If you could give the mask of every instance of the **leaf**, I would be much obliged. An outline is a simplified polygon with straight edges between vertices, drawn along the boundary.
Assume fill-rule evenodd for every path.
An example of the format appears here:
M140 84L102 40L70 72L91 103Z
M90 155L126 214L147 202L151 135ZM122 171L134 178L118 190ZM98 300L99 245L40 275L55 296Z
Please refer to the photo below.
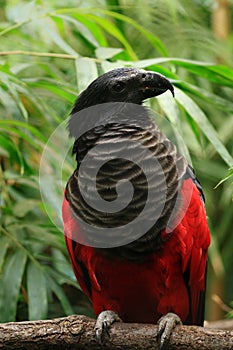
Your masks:
M49 285L51 289L55 294L59 300L62 306L64 311L67 316L72 314L74 313L71 305L63 290L53 277L52 278L48 272L47 274L47 280Z
M85 15L78 13L73 13L70 15L54 15L51 17L59 17L74 24L77 28L80 34L95 47L98 47L98 45L107 46L107 42L105 37L101 28L92 21L88 20Z
M163 56L168 56L167 51L161 40L156 36L150 32L131 18L116 12L98 8L97 9L75 8L70 9L60 9L55 11L57 15L71 13L73 17L77 18L81 22L85 24L93 33L93 30L86 20L93 23L93 21L99 24L104 30L117 39L122 43L128 52L129 56L134 60L137 60L136 54L131 46L119 29L118 27L113 25L109 20L104 18L112 17L125 23L129 24L140 32ZM107 43L102 41L102 43L98 40L101 46L107 46ZM96 12L97 13L105 16L96 16ZM83 14L79 13L82 11ZM97 40L99 38L96 36Z
M77 74L78 84L79 91L81 91L87 88L87 87L92 81L98 77L98 73L96 64L93 60L86 58L82 57L84 58L79 58L76 60L75 61Z
M45 319L47 315L48 308L47 291L46 281L44 272L43 268L31 261L30 260L27 269L27 282L28 300L29 320Z
M182 130L181 125L179 118L179 111L177 107L177 105L173 97L167 94L162 94L164 95L159 96L157 100L160 105L161 106L170 122L175 134L178 148L182 155L186 158L190 165L191 164L192 164L190 155L183 136L182 134Z
M38 200L28 199L24 199L19 201L15 204L13 209L13 213L16 217L20 217L23 218L27 213L33 209L38 206L39 202Z
M31 243L41 243L41 245L45 247L45 246L56 247L60 249L63 249L64 245L60 243L59 237L60 239L60 233L59 231L59 236L55 233L50 233L50 228L41 226L41 222L35 222L34 220L33 224L29 222L24 221L20 226L17 222L17 227L24 228L28 229L27 230L30 234L30 239Z
M25 89L22 82L21 82L10 72L5 70L6 72L3 71L3 68L0 72L0 81L6 86L9 91L11 95L14 99L16 103L17 106L21 112L25 120L28 120L28 114L26 109L21 101L19 93L22 92L22 89L25 93Z
M233 87L233 70L227 67L222 66L218 66L213 63L209 63L189 60L173 58L167 58L167 63L168 61L178 66L185 68L189 71L198 75L215 83L226 86Z
M141 60L136 62L132 61L131 63L129 60L128 64L135 67L142 68L148 67L154 65L160 65L164 63L171 63L174 65L185 68L186 70L202 77L203 78L220 85L226 86L233 87L233 70L230 68L224 66L220 66L213 63L209 63L198 61L187 60L183 59L167 57L160 57L158 58L153 58Z
M81 289L74 275L74 273L70 264L69 270L69 274L67 275L63 274L62 276L60 271L59 273L56 269L53 268L53 269L50 268L49 274L60 284L67 284L72 286L80 290L82 290Z
M55 95L62 99L71 103L73 103L74 99L74 96L76 96L76 91L72 90L65 83L62 85L56 80L45 78L37 77L39 78L28 80L28 85L32 87L40 89L44 89L46 92L50 91Z
M117 27L113 25L110 21L105 19L106 18L95 16L97 15L90 14L86 14L86 17L92 20L97 23L107 32L112 36L116 38L125 48L132 60L137 60L137 56L134 51L130 44L124 36Z
M215 104L218 108L227 112L233 113L233 104L231 101L214 94L207 90L193 85L186 82L177 81L173 81L173 84L179 88L184 92L188 92L188 93L198 97L205 101L206 101L211 104Z
M0 134L0 154L5 157L9 158L11 164L18 164L20 168L20 172L22 175L24 168L24 160L21 152L16 143L7 135L2 134L1 136Z
M215 73L219 74L218 75L223 77L229 80L233 81L233 71L230 67L219 65L216 65L208 67L208 69Z
M3 263L4 263L6 253L10 243L8 237L2 236L0 238L0 274L1 272Z
M206 64L197 62L193 62L184 60L171 59L171 62L181 67L185 68L189 71L198 75L208 80L217 84L226 86L233 87L233 70L230 70L232 69L226 67L216 66L213 64Z
M216 276L220 277L224 275L225 273L225 269L223 261L220 250L219 242L217 238L216 237L212 235L211 238L211 244L208 251L213 269L216 275Z
M54 181L54 180L53 176L40 176L40 187L43 203L47 212L47 214L50 218L52 222L54 222L58 229L59 228L63 232L62 212L61 213L62 203L62 191L59 196L57 189L59 189ZM63 187L60 187L60 191L61 191Z
M120 53L124 50L120 48L101 47L98 47L95 52L96 52L96 56L101 59L107 59L111 58Z
M65 52L75 57L77 57L79 56L77 52L68 44L68 41L65 41L60 34L58 29L62 21L62 19L53 17L50 22L46 22L47 27L48 26L47 30L47 34L50 39L59 47Z
M191 117L195 120L202 131L206 136L212 144L216 150L226 163L231 167L233 163L233 159L225 147L219 139L217 134L211 123L209 121L204 113L192 99L179 89L177 88L176 87L175 92L176 100L182 105Z
M167 50L166 49L162 42L158 37L154 35L146 29L131 18L129 17L116 12L105 10L99 9L98 12L113 17L131 25L135 28L140 32L141 32L144 37L164 56L168 56Z
M35 139L41 141L42 143L46 143L47 140L39 130L25 122L23 122L16 120L0 120L0 127L4 128L3 129L8 127L8 125L16 127L22 127L20 128L25 129L28 131L33 135ZM25 133L24 138L29 142L33 144L35 143L32 141L30 136ZM23 133L17 128L15 128L15 132L16 134L18 133L21 137Z
M41 146L42 146L38 140L34 139L24 132L18 129L7 125L5 122L4 126L1 120L0 121L0 128L1 132L8 132L13 135L15 135L20 138L26 141L34 147L36 148L34 149L40 150Z
M53 264L56 270L57 271L61 273L61 278L60 283L62 283L62 278L65 274L65 276L70 276L71 267L70 262L64 255L60 250L53 248L52 250ZM72 275L73 277L73 272Z
M8 322L15 321L17 306L18 299L20 290L20 286L22 279L25 266L27 258L26 254L23 250L19 249L14 252L14 254L8 256L4 265L3 266L3 271L0 280L1 284L0 293L0 322Z
M199 158L198 160L194 160L194 165L195 163L194 169L198 169L198 173L201 174L202 178L204 178L208 179L208 183L213 182L211 183L215 183L220 180L219 179L223 177L226 172L226 168L225 163L221 162L217 160L204 158Z
M231 178L232 178L233 181L233 168L232 168L228 170L228 172L224 177L215 187L215 189L219 186L224 182Z

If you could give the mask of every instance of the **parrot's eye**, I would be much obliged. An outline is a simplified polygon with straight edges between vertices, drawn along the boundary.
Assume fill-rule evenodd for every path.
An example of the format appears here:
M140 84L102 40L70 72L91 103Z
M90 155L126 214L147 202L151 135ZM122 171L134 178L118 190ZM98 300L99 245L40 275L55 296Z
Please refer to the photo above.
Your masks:
M123 82L119 82L115 83L112 87L112 90L117 93L120 93L124 91L125 87L126 84Z

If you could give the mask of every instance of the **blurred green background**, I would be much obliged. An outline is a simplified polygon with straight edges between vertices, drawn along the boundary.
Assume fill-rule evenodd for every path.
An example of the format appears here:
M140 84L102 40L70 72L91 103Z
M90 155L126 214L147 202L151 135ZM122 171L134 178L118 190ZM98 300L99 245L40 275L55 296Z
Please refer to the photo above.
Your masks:
M174 83L176 96L174 100L166 94L151 101L151 106L158 114L157 122L175 141L180 150L192 163L206 195L206 205L212 237L212 244L210 250L206 318L210 320L233 316L233 207L232 203L233 99L233 35L231 29L233 1L195 0L119 0L79 1L43 0L28 1L0 0L0 214L0 322L40 319L68 315L74 313L93 314L90 304L77 285L69 262L62 233L61 212L62 193L65 183L75 166L70 149L73 140L68 140L65 128L65 121L78 94L90 82L100 74L116 67L135 66L157 71L167 76Z

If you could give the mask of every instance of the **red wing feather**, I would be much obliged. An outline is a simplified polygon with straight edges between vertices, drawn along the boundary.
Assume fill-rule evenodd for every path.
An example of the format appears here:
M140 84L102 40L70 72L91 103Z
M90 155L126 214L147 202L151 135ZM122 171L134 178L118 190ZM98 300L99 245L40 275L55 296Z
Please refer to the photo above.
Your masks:
M91 299L92 290L92 285L87 267L82 261L78 259L79 255L79 250L81 249L82 245L77 242L75 238L78 238L79 235L81 235L81 231L77 221L74 217L72 213L70 208L69 203L64 196L62 211L64 226L64 231L66 244L72 266L74 272L77 280L81 288L87 296Z
M207 252L210 242L210 234L203 200L202 200L198 189L191 179L184 181L182 190L185 196L185 191L193 187L192 198L187 211L181 223L185 227L187 234L184 240L186 244L186 251L183 255L183 266L184 272L187 276L187 281L186 281L190 296L191 302L191 324L200 324L203 322L204 314L204 299L206 278L207 258ZM188 250L190 254L187 254ZM179 229L180 224L177 228Z

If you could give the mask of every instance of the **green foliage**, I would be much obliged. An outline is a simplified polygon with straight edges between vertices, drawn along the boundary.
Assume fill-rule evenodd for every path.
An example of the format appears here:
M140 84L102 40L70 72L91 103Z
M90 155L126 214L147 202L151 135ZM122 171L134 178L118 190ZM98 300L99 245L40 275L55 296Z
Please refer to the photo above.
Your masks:
M159 5L153 5L150 20L142 23L139 18L143 9L137 0L138 7L125 7L114 1L100 2L98 9L85 6L75 8L65 7L55 0L49 3L44 1L21 2L7 1L3 15L4 19L0 24L1 53L0 58L0 220L0 322L27 319L37 319L77 312L91 313L90 306L79 291L69 263L63 238L61 222L61 204L63 188L75 164L68 151L72 143L67 137L64 122L78 93L100 74L116 67L133 66L157 71L169 77L175 86L175 100L166 94L151 102L151 106L160 114L159 121L163 125L163 115L169 120L174 137L181 152L192 161L205 190L207 201L207 207L214 243L210 251L211 263L216 274L225 274L233 263L232 253L233 241L232 234L232 213L230 180L232 169L227 173L229 167L233 165L232 151L233 105L231 98L233 85L233 70L223 65L216 65L216 52L220 45L215 43L204 23L196 22L197 32L204 27L202 40L210 44L201 46L201 50L193 52L186 39L176 47L166 33L163 18L172 14L168 32L178 31L179 38L183 39L180 21L188 21L189 15L184 3L176 8L170 5L166 10L160 1L160 17L155 17ZM228 299L233 292L231 284L226 282ZM77 296L75 304L67 289ZM197 48L199 38L192 33ZM200 61L206 56L213 62ZM179 49L183 44L184 48L181 56ZM69 1L71 5L75 6L76 2ZM190 37L186 30L185 38ZM206 17L208 8L204 7ZM152 3L147 1L145 7ZM132 9L134 16L129 15ZM143 12L142 19L147 15Z

